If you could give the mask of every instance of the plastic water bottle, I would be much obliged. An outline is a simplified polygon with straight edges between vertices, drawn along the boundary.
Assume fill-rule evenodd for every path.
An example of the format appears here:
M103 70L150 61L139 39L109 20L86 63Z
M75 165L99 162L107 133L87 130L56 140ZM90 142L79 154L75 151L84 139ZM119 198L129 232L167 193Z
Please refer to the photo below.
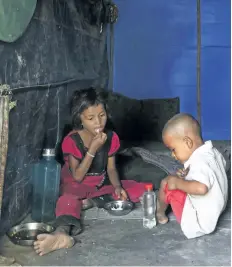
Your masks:
M151 229L155 227L156 225L156 196L153 190L153 186L152 184L148 184L145 186L146 190L143 196L143 227L146 228Z
M32 213L31 215L32 219L38 222L49 222L55 219L55 212L56 202L58 198L59 194L60 176L60 171L61 167L59 163L55 159L55 149L44 149L42 156L43 156L41 160L33 166L33 192L32 209Z

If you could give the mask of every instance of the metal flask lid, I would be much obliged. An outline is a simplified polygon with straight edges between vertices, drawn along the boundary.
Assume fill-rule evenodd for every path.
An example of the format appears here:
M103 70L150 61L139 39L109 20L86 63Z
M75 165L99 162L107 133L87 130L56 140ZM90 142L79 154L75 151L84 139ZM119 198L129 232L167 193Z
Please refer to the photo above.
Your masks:
M43 156L47 157L51 156L55 156L55 149L51 149L45 148L47 149L43 149L42 157Z

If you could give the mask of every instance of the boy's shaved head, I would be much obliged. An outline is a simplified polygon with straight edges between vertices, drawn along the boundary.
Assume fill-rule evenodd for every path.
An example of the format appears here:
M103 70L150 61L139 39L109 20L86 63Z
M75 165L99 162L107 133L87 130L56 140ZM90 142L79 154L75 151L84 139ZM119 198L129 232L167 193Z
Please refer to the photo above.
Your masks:
M172 117L165 125L162 134L163 136L167 134L175 135L180 136L190 135L193 136L202 138L201 137L201 129L199 124L197 120L192 116L188 114L184 113L180 113Z
M197 120L192 116L188 114L184 113L180 113L171 118L166 124L163 130L162 135L163 141L166 146L172 151L172 156L183 164L189 159L194 151L204 143L201 136L201 129L199 124Z

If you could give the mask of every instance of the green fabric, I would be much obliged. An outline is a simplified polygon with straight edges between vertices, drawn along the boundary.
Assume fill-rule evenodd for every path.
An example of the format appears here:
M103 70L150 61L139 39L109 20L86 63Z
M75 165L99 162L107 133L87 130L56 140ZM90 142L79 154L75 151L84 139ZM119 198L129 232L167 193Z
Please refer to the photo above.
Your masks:
M37 1L38 0L0 0L0 40L6 42L13 42L17 40L23 34L27 27L34 13Z

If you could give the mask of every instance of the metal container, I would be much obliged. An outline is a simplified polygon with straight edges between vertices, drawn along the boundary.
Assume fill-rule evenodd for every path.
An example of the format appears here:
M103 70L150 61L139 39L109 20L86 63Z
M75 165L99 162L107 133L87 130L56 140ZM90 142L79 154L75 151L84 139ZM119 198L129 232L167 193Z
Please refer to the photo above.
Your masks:
M108 211L109 214L116 216L123 216L128 214L133 210L134 204L132 202L128 201L116 200L118 201L113 201L109 202L104 205L104 209Z
M22 224L12 227L7 233L7 235L12 242L17 245L26 246L32 246L34 242L37 238L37 235L45 233L50 233L54 231L56 229L52 226L47 224L41 223L25 223L27 224Z

